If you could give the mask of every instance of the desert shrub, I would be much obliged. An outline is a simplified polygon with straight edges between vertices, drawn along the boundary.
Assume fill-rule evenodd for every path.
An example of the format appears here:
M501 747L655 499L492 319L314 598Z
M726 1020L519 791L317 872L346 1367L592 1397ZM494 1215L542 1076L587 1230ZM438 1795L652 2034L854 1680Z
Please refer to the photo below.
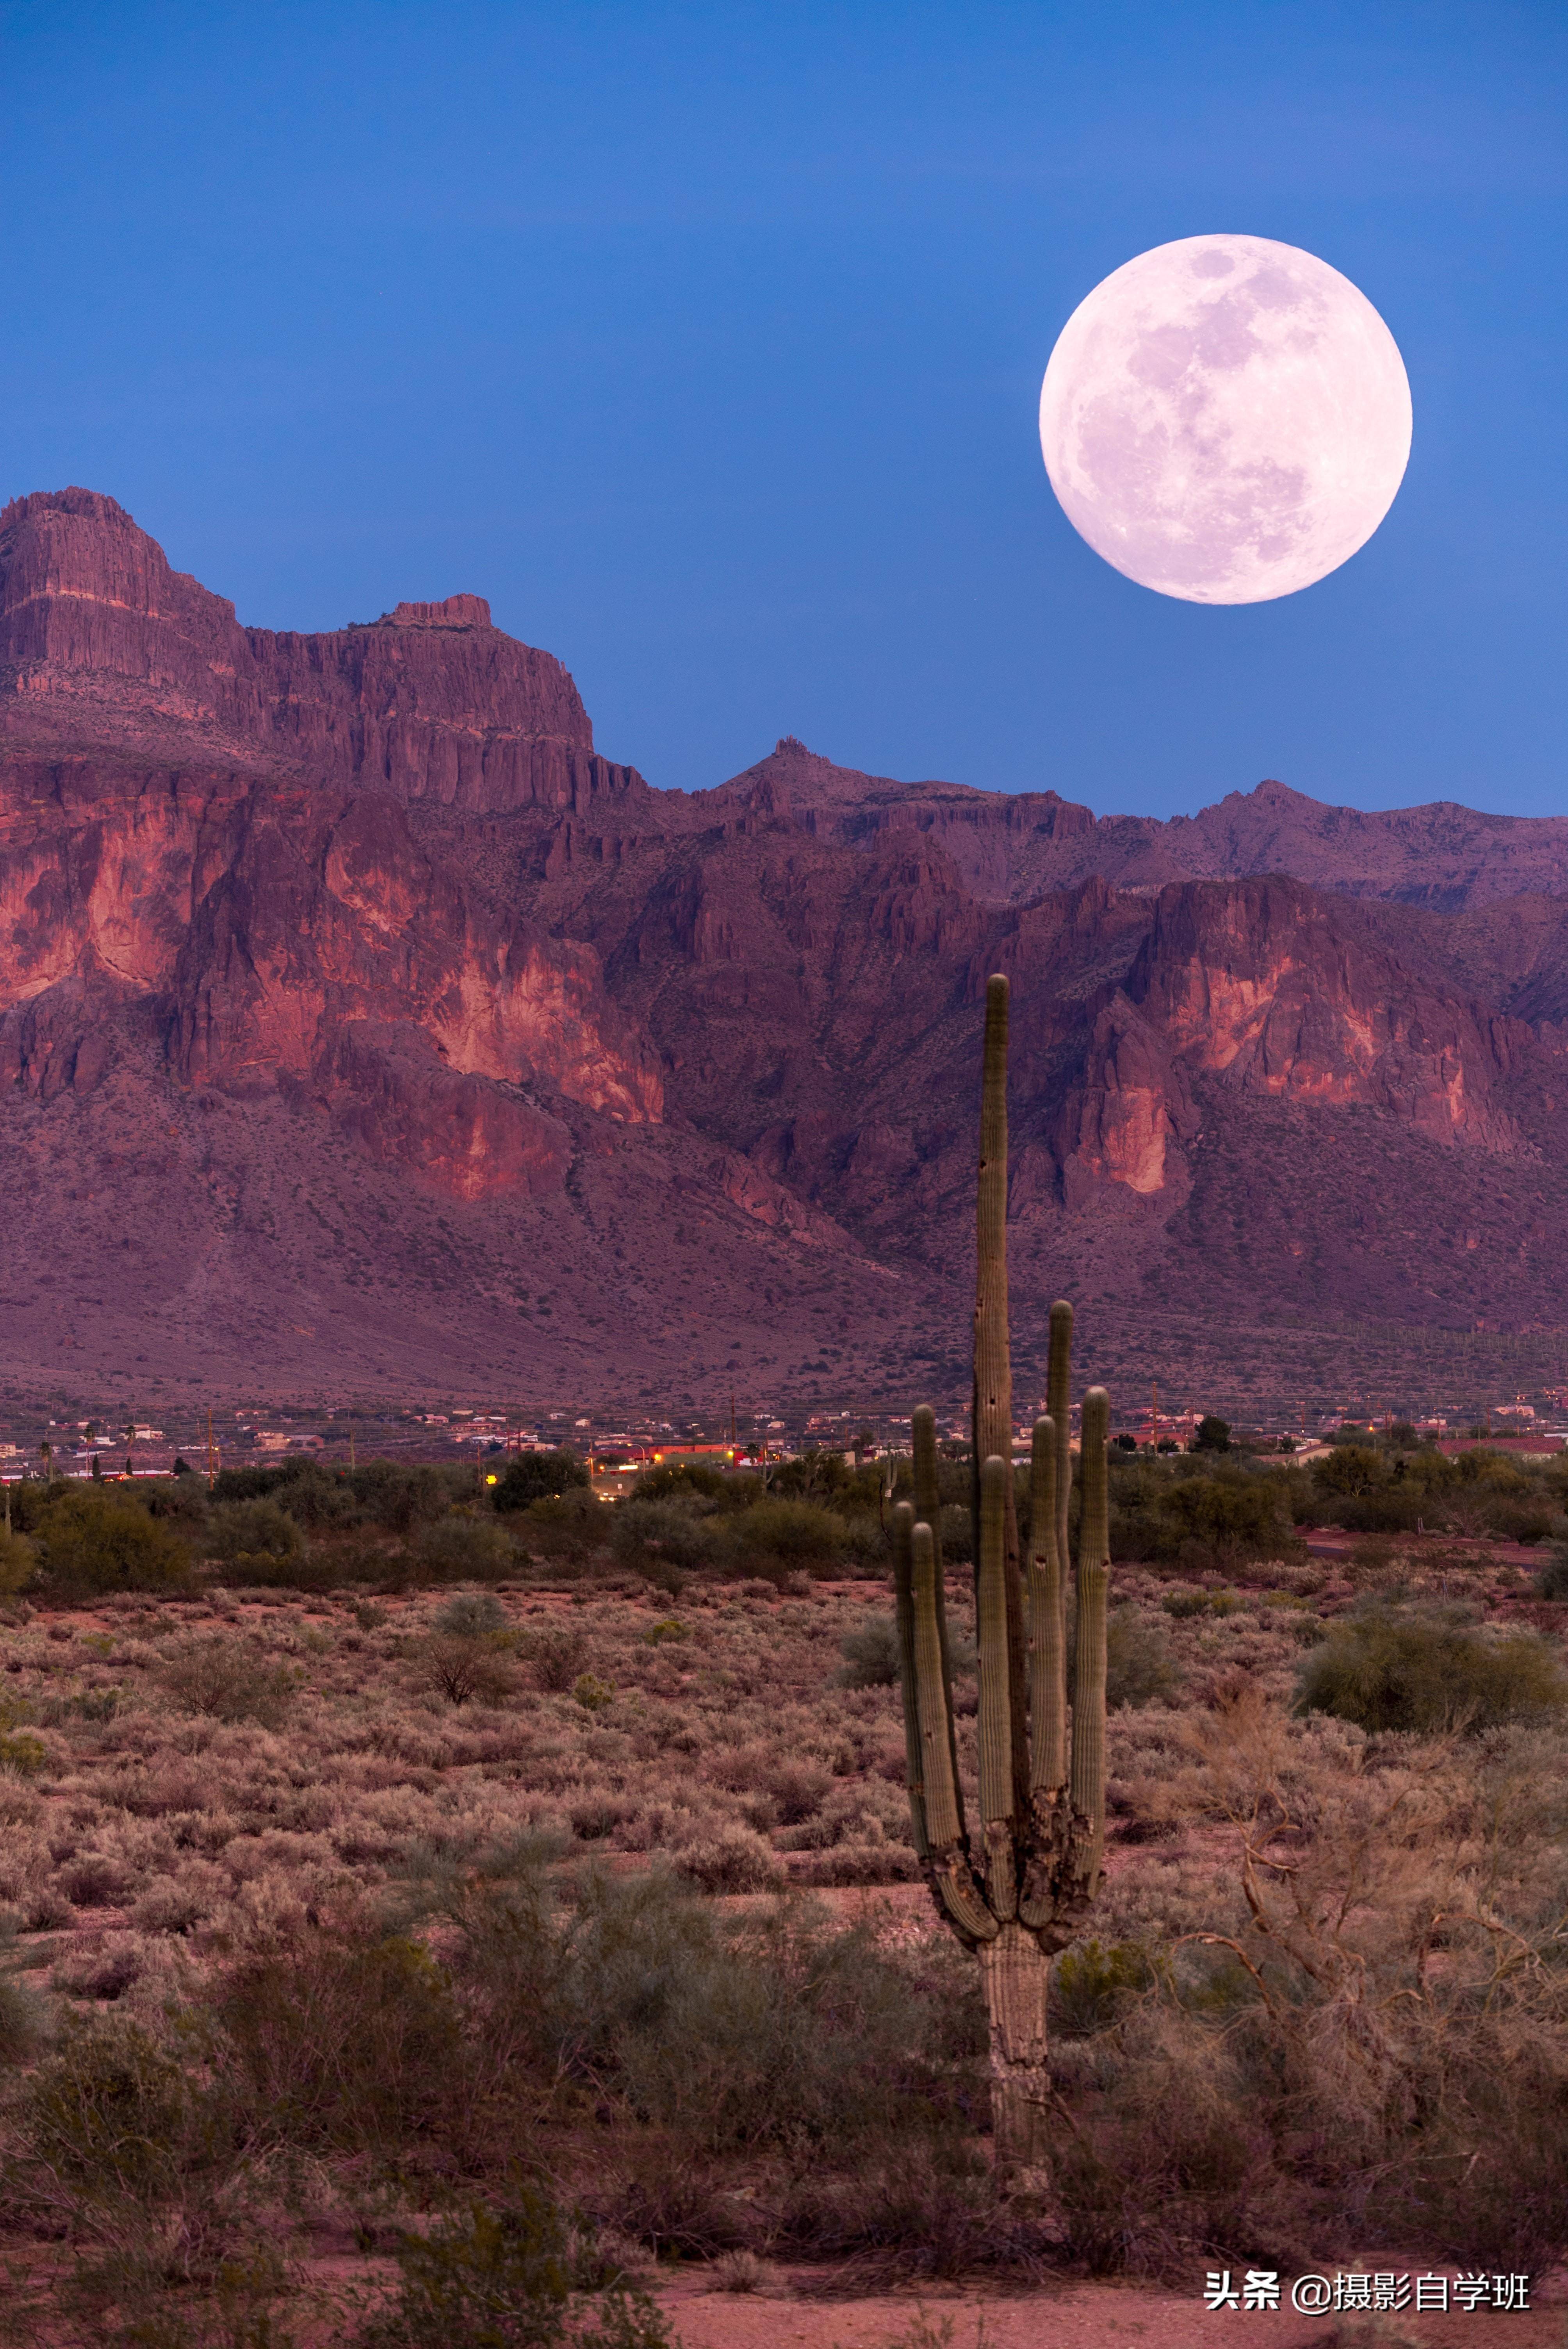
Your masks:
M91 1596L120 1590L177 1591L191 1587L192 1573L189 1548L169 1525L155 1520L138 1504L113 1492L93 1493L77 1489L53 1500L40 1523L39 1547L42 1567L52 1591L63 1596Z
M33 1953L17 1951L15 1920L8 1916L0 1919L0 2071L11 2069L27 2061L35 2054L43 2028L38 2002L28 1988L13 1977L16 1968L32 1963Z
M174 2054L129 2017L82 2016L67 2011L60 2018L53 2044L28 2080L15 2116L23 2162L41 2185L46 2201L65 2191L75 2216L107 2215L124 2204L154 2205L175 2199L187 2171L211 2178L226 2168L232 2146L210 2094L205 2097Z
M1554 1544L1552 1553L1537 1573L1537 1590L1540 1597L1549 1600L1568 1600L1568 1543Z
M1387 1483L1390 1471L1381 1453L1371 1446L1353 1443L1336 1444L1326 1456L1313 1464L1313 1480L1321 1494L1333 1497L1357 1496L1371 1494Z
M1332 1713L1370 1731L1438 1732L1456 1726L1482 1731L1501 1723L1550 1713L1568 1703L1568 1685L1553 1647L1536 1635L1517 1633L1492 1640L1449 1616L1370 1609L1332 1625L1326 1639L1306 1656L1298 1679L1297 1711Z
M554 2094L614 2098L627 2115L667 2131L694 2158L751 2146L841 2150L884 2131L916 2137L939 2114L950 2122L978 2086L975 2066L984 2042L978 1999L957 1951L901 1961L861 1930L837 1931L813 1913L789 1908L737 1928L672 1875L586 1873L568 1906L538 1852L524 1849L439 1880L430 1890L451 1931L456 1980L492 2060Z
M417 1578L422 1581L445 1581L498 1579L509 1575L515 1563L515 1549L504 1528L490 1519L454 1513L423 1527L413 1543L411 1554Z
M205 1543L208 1552L234 1571L234 1578L243 1579L251 1568L259 1569L259 1579L272 1578L279 1568L302 1557L304 1541L298 1524L274 1499L261 1498L216 1504L208 1513Z
M770 1845L753 1830L737 1822L727 1825L684 1847L676 1857L679 1874L708 1893L741 1893L777 1889L784 1880L783 1868Z
M572 1694L576 1703L587 1713L595 1713L605 1709L613 1702L615 1693L614 1684L592 1671L580 1674L573 1684Z
M611 1513L585 1486L570 1486L559 1495L538 1500L512 1516L516 1537L529 1552L545 1562L565 1568L581 1568L608 1542Z
M512 1459L502 1473L492 1494L493 1507L503 1514L526 1509L537 1503L589 1485L588 1469L569 1451L558 1450L549 1453L523 1453Z
M472 1701L487 1705L501 1702L514 1688L514 1675L507 1655L496 1646L494 1637L438 1631L426 1638L418 1651L416 1675L418 1685L458 1706Z
M1221 1556L1235 1559L1273 1557L1295 1546L1279 1487L1274 1479L1260 1476L1240 1479L1218 1475L1212 1477L1183 1476L1161 1493L1157 1508L1165 1531L1165 1555L1178 1553L1183 1541L1196 1540Z
M121 1930L67 1941L56 1958L50 1975L50 1987L67 1995L106 2003L113 2002L142 1978L147 1967L148 1945L141 1932Z
M43 1741L26 1725L34 1717L34 1709L28 1702L0 1694L0 1771L16 1779L36 1776L47 1761L47 1749Z
M358 1513L346 1471L329 1472L314 1459L299 1458L270 1464L221 1469L212 1485L211 1496L213 1506L272 1498L310 1533L355 1523Z
M900 1680L901 1667L896 1621L890 1616L876 1616L844 1635L839 1643L843 1663L837 1676L840 1685L851 1688L896 1685Z
M750 2293L760 2290L770 2278L772 2271L753 2251L740 2250L723 2254L712 2263L704 2281L708 2289L736 2294Z
M1050 1987L1056 2028L1067 2036L1085 2036L1109 2028L1129 1998L1149 1988L1154 1977L1147 1953L1138 1943L1117 1943L1105 1947L1093 1939L1065 1950L1053 1971Z
M35 1578L37 1568L37 1547L26 1535L0 1526L0 1599L11 1598L26 1589Z
M406 1938L351 1928L313 1934L285 1951L263 1953L232 1968L213 1984L208 2010L222 2034L228 2073L242 2087L253 2127L294 2147L402 2158L421 2137L449 2144L466 2107L462 2085L468 2067L463 2033L447 1975L421 1946Z
M371 1526L401 1536L444 1515L454 1495L450 1475L435 1466L375 1459L353 1468L328 1468L305 1456L268 1465L222 1470L214 1483L211 1498L216 1505L273 1498L307 1532L327 1532Z
M443 1635L473 1639L490 1638L508 1632L509 1619L505 1609L492 1592L459 1593L443 1604L434 1618L434 1629Z
M399 2284L397 2299L374 2315L359 2338L364 2349L669 2349L671 2339L664 2317L651 2299L604 2274L605 2261L583 2230L571 2222L539 2188L520 2181L503 2204L473 2203L425 2233L406 2233L397 2249Z
M250 1641L217 1637L203 1640L170 1661L164 1674L165 1686L187 1709L229 1723L247 1720L272 1730L280 1726L297 1689L294 1672L286 1665L273 1661Z
M848 1545L848 1530L843 1518L810 1502L769 1498L757 1504L733 1519L730 1537L733 1554L745 1571L767 1577L788 1570L823 1574L842 1562Z
M636 1500L665 1500L675 1496L696 1495L720 1501L727 1497L729 1481L719 1471L696 1461L663 1464L643 1474L636 1481L632 1497Z
M667 1500L633 1498L615 1510L610 1532L612 1556L622 1565L653 1581L657 1588L676 1589L684 1574L715 1568L721 1555L711 1521L688 1504Z
M585 1632L577 1625L548 1625L523 1632L518 1643L537 1686L548 1693L566 1693L584 1671L590 1648Z
M1112 1709L1141 1706L1171 1692L1177 1686L1179 1676L1166 1640L1157 1623L1130 1605L1113 1607L1107 1618L1107 1703Z

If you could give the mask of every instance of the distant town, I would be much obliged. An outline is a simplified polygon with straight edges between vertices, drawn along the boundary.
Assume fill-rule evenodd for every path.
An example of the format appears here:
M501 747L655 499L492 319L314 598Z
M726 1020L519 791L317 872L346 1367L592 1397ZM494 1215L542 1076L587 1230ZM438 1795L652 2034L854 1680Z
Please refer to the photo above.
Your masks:
M907 1451L909 1417L843 1408L782 1415L764 1407L659 1421L563 1407L530 1412L455 1402L439 1410L306 1407L160 1412L144 1418L111 1410L55 1415L0 1406L0 1483L35 1476L112 1480L190 1473L210 1478L224 1468L261 1464L304 1454L345 1466L373 1456L438 1463L472 1458L477 1485L509 1454L568 1448L589 1465L595 1486L611 1498L646 1469L678 1458L702 1457L720 1464L763 1465L824 1451L862 1462ZM1349 1400L1336 1409L1298 1412L1294 1423L1226 1420L1233 1443L1253 1452L1293 1455L1305 1466L1348 1428L1401 1426L1446 1451L1482 1443L1525 1454L1549 1454L1568 1446L1567 1385L1527 1397L1454 1402L1445 1413L1417 1412ZM1140 1409L1121 1410L1113 1423L1123 1448L1171 1452L1191 1447L1207 1408L1164 1409L1156 1391ZM939 1431L947 1443L968 1444L969 1411L955 1404L938 1413ZM1016 1453L1027 1457L1031 1418L1020 1413L1015 1430Z

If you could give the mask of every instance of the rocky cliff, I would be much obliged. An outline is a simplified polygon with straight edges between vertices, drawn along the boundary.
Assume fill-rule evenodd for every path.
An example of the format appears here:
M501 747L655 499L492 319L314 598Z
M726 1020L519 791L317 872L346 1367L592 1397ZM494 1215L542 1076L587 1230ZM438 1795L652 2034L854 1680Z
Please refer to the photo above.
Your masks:
M3 1282L12 1381L95 1393L114 1378L180 1391L416 1393L480 1381L496 1395L693 1403L827 1395L866 1408L962 1376L976 1038L986 972L1015 977L1013 1257L1024 1346L1058 1286L1084 1299L1097 1368L1257 1392L1367 1376L1439 1378L1451 1331L1514 1330L1556 1345L1556 1275L1568 1225L1568 823L1495 820L1448 806L1363 816L1267 784L1177 823L1100 817L1052 793L1014 796L846 771L792 740L713 792L666 794L599 756L573 679L555 659L504 636L478 595L398 604L380 619L312 636L253 629L166 557L111 499L78 490L19 499L0 513L0 1126L8 1205Z

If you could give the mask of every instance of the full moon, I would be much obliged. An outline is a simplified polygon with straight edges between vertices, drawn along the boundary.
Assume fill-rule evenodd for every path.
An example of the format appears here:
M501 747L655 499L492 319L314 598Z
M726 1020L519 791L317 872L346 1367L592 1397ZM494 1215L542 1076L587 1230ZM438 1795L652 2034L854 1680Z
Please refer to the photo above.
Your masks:
M1222 233L1167 243L1128 262L1090 292L1065 326L1048 362L1040 399L1040 440L1051 484L1073 527L1109 564L1141 585L1171 596L1207 604L1256 603L1300 591L1336 569L1369 540L1391 505L1408 463L1413 422L1408 381L1396 342L1377 312L1352 282L1308 252L1263 238Z

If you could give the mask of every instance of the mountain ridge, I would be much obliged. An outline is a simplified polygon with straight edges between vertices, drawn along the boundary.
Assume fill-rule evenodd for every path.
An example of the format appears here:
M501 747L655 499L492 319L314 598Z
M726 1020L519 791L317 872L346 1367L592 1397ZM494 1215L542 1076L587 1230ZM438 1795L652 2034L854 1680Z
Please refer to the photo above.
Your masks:
M315 635L248 628L101 494L76 490L15 500L0 513L0 1143L8 1171L11 1378L84 1386L134 1368L174 1392L445 1392L471 1381L514 1394L701 1407L730 1392L907 1405L918 1370L957 1378L967 1306L975 1044L988 970L1015 978L1013 1248L1020 1322L1068 1288L1106 1375L1214 1378L1227 1340L1267 1308L1322 1326L1287 1361L1254 1333L1232 1368L1243 1393L1342 1370L1333 1332L1371 1316L1406 1330L1375 1375L1399 1378L1443 1329L1555 1330L1554 1269L1568 1235L1568 822L1491 817L1445 804L1367 815L1264 782L1186 819L1104 817L1054 792L1013 795L842 769L794 739L707 792L663 792L603 755L562 664L500 632L477 594L395 604L377 620Z

